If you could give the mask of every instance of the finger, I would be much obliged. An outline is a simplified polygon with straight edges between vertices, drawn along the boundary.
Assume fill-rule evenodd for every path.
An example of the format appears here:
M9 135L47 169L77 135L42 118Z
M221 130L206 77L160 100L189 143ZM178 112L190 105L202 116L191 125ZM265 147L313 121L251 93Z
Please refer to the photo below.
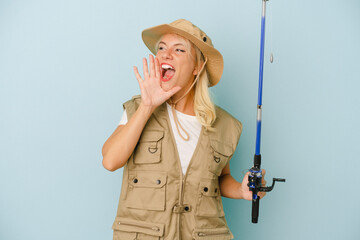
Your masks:
M243 181L248 181L249 176L250 172L248 171L244 176Z
M133 69L137 80L141 82L144 80L142 78L138 71L137 67L135 66L134 65Z
M263 180L262 182L262 186L266 186L267 182L268 181Z
M264 177L263 175L261 181L263 185L267 183L267 182Z
M138 81L141 93L142 93L146 92L144 91L143 80L140 75L136 66L133 67L136 78Z
M265 179L266 170L262 169L262 186L266 186L266 182L267 183Z
M149 54L150 70L150 74L149 72L150 77L155 77L155 68L154 59L153 55Z
M155 76L158 80L160 78L161 74L161 67L158 59L156 57L155 59Z
M261 200L266 194L266 192L259 192L258 195L260 198Z
M149 72L148 68L147 59L145 58L143 58L143 65L144 77L146 81L149 76Z

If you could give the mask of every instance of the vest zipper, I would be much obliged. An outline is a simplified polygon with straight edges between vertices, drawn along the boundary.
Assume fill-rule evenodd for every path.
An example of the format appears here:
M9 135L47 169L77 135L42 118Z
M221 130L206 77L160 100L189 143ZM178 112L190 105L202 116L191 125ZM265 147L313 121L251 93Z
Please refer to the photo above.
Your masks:
M198 232L198 234L196 234L200 237L204 237L212 235L210 236L219 235L229 234L229 232L227 229L226 231L218 232L212 232L212 233L210 232L206 233L202 232Z
M191 164L193 161L194 156L198 151L200 140L202 139L204 132L204 127L202 126L199 137L196 148L195 149L192 157L191 158L185 173L185 175L183 175L182 182L182 191L181 200L180 200L182 205L182 202L184 188L184 183L188 174L188 171L191 165Z
M155 226L146 226L139 224L134 223L130 223L118 221L118 224L121 225L133 226L136 227L149 229L159 232L160 230L160 228Z
M181 207L182 205L183 190L184 186L184 176L182 172L181 163L180 165L180 170L182 178L181 180L181 184L179 198L179 203ZM182 240L181 235L181 214L177 214L178 218L178 240Z
M182 171L182 167L177 147L175 145L175 151L177 154L178 164L181 178L181 182L180 180L181 185L179 189L179 205L181 206L183 202L184 183L187 175L187 173L196 152L198 151L199 145L204 133L204 127L202 126L198 141L192 157L191 158L185 174L185 176ZM175 138L173 133L168 111L166 105L165 107L166 117L171 137L174 144L176 144ZM178 226L178 239L176 240L182 240L181 237L181 217L180 219L181 214L177 214Z
M194 155L197 154L198 148L199 148L200 140L201 140L203 136L202 137L204 131L204 127L202 126L198 141L192 157L191 158L188 166L186 170L185 175L183 175L181 165L180 158L179 160L180 170L182 178L182 182L180 198L179 201L179 202L181 206L183 202L184 190L184 185L188 172L189 169L194 158ZM181 238L180 230L181 232L180 218L181 214L178 214L179 224L179 240L183 240Z

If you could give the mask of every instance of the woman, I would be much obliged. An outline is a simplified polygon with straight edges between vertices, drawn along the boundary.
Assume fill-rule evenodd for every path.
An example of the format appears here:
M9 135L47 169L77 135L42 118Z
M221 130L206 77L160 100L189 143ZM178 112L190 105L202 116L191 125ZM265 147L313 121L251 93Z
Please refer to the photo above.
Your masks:
M105 143L103 147L103 166L111 172L124 166L123 180L117 215L113 225L114 233L114 240L123 239L166 239L170 240L207 239L233 239L232 235L225 220L221 197L251 200L252 197L247 185L247 172L241 184L230 175L229 161L235 150L242 130L241 123L224 110L212 104L207 87L216 85L221 77L223 69L222 55L214 48L210 38L204 32L187 20L181 19L168 24L160 25L144 30L142 36L145 44L156 57L149 55L149 67L146 59L143 60L144 80L134 66L134 72L140 86L141 96L136 96L124 104L124 115L118 127ZM259 193L261 199L266 193Z

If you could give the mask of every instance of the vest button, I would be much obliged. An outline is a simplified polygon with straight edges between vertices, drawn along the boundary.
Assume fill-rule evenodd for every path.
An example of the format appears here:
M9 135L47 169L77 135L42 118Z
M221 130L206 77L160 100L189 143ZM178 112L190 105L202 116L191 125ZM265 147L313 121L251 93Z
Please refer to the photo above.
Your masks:
M205 186L203 190L205 191L203 192L208 192L208 188L206 187Z
M185 211L189 211L189 207L187 205L184 209Z
M133 183L137 183L138 181L138 179L136 177L134 180L133 178Z
M156 182L157 184L161 184L161 180L157 180Z

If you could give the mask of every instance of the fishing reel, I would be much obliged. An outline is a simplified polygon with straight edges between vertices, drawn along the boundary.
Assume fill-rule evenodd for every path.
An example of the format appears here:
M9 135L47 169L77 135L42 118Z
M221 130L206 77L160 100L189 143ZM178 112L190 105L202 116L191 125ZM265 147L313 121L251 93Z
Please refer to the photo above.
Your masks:
M252 223L258 223L259 203L260 197L256 194L259 192L271 192L275 185L275 182L285 182L285 179L281 178L273 178L273 181L271 186L263 187L262 184L262 172L260 168L261 160L261 155L255 155L254 158L254 166L249 170L250 172L248 176L248 184L249 190L253 192L252 201Z

